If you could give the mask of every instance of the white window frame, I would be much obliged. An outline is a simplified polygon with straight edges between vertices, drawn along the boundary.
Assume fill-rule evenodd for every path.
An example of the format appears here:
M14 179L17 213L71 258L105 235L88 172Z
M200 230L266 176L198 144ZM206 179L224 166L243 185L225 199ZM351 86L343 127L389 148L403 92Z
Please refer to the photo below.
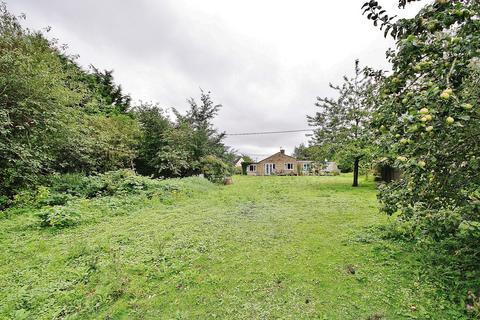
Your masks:
M294 164L292 163L285 163L285 169L288 170L294 170ZM291 168L288 167L291 166Z
M265 175L271 175L276 172L276 168L275 163L265 163L264 165Z
M251 164L248 166L248 172L256 172L257 170L257 165ZM253 170L250 169L253 167Z
M304 163L303 166L303 171L309 171L310 169L310 164L308 163Z

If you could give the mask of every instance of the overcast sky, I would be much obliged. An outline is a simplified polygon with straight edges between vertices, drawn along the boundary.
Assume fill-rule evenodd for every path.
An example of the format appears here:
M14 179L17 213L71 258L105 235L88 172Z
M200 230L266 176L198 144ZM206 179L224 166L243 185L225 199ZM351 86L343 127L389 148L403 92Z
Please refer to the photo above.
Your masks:
M186 98L199 96L199 88L212 91L215 102L224 105L215 123L220 130L232 133L307 129L306 115L315 113L314 103L317 96L329 96L333 94L328 86L328 82L339 83L343 74L352 72L354 61L357 57L363 65L388 69L384 51L394 43L383 38L382 32L376 29L361 13L362 0L327 1L323 0L204 0L200 1L188 0L7 0L8 8L16 14L25 13L27 17L26 26L37 29L52 26L50 35L69 45L69 52L80 55L79 62L85 66L91 64L103 69L113 69L116 80L134 100L155 101L165 108L175 107L182 111L187 108ZM257 159L272 153L283 147L291 154L295 145L308 141L303 132L277 135L229 137L226 143L241 152L251 154ZM412 16L426 2L421 2L399 12L403 16ZM379 0L392 13L398 13L396 6L397 0Z

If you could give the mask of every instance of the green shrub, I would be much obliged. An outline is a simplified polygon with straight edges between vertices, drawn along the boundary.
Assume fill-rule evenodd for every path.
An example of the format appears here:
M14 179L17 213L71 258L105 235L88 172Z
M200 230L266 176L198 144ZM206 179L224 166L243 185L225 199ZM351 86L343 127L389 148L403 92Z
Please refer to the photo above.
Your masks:
M129 214L143 207L151 201L159 201L164 204L171 205L183 196L188 196L205 192L214 185L206 179L195 177L161 180L148 178L136 175L133 171L122 170L85 178L85 183L82 193L86 195L92 193L95 197L88 199L84 197L75 197L66 193L52 192L48 197L43 199L41 203L43 207L36 215L39 219L41 227L48 227L63 228L78 224L82 221L88 221L100 219L105 216Z
M3 210L7 208L10 202L8 198L9 197L4 196L0 196L0 210Z
M207 179L212 182L217 183L222 183L226 177L231 175L233 172L233 167L223 161L217 157L213 156L209 156L202 158L201 162L202 166L202 172Z
M234 170L234 174L237 175L241 175L243 174L243 170L242 167L235 167Z
M40 204L43 206L48 206L65 205L70 201L76 198L69 194L61 193L52 193L54 194L50 194L48 198L44 199Z
M84 174L74 173L67 174L57 174L50 176L48 180L50 188L53 192L69 194L73 196L85 196L87 188L88 188L89 180Z
M145 177L138 175L132 170L125 169L125 170L112 171L97 175L87 177L76 174L57 175L51 179L51 190L60 193L65 193L77 197L81 197L92 198L100 196L111 196L119 194L133 194L155 188L161 180Z
M37 189L30 191L25 190L15 195L12 202L14 206L19 207L30 207L37 208L41 207L43 202L50 196L50 189L44 186L37 187Z
M79 220L80 215L76 211L69 207L63 206L57 206L53 207L49 207L42 210L37 214L40 220L40 225L43 227L54 227L61 228L71 226L76 224Z

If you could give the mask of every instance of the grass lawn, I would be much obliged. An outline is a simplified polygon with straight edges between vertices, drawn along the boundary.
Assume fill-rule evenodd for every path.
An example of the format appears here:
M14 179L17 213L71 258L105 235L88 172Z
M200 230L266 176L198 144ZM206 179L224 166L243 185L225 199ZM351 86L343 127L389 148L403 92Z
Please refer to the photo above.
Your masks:
M0 219L0 318L31 319L69 318L74 319L391 319L461 319L454 306L443 300L434 285L422 278L416 254L392 242L378 238L371 228L387 223L387 218L378 213L374 183L361 181L360 188L351 188L351 176L334 177L235 177L232 186L205 185L189 195L180 196L171 202L148 200L130 203L124 198L127 209L115 215L90 209L91 218L76 226L58 230L38 227L38 221L29 212Z

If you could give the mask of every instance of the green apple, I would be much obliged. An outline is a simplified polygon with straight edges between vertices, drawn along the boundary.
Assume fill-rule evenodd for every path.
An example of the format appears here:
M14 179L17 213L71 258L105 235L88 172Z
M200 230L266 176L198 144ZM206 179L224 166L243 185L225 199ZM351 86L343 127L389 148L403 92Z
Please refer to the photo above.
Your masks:
M460 37L452 37L450 40L450 41L452 44L456 44L460 43L461 39Z
M440 97L443 99L447 100L449 99L451 94L452 94L452 89L446 89L441 93Z
M427 119L425 115L423 118L422 116L421 120L420 118L421 122L427 122Z
M429 109L427 108L423 108L418 111L422 114L428 114L429 113Z
M455 122L454 118L450 117L447 117L446 122L449 124L453 124Z
M432 115L428 114L425 116L425 117L427 121L431 121L433 119Z
M423 68L428 68L432 66L432 62L430 61L423 61L418 64Z
M469 110L473 108L472 104L466 103L464 105L463 103L463 108L467 110Z
M417 163L419 167L424 168L426 166L426 162L422 160L419 160L421 161L417 161L419 162Z
M433 126L429 126L424 129L428 132L431 132L433 130Z

